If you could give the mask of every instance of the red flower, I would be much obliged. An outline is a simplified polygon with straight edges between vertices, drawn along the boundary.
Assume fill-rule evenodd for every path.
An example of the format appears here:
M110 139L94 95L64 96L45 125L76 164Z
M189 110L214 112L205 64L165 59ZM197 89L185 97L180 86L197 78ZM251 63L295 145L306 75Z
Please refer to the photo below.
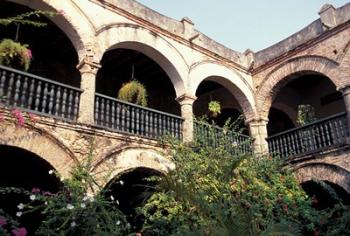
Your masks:
M11 233L15 236L25 236L27 235L27 231L26 228L22 227L23 228L17 228L12 230Z
M287 204L283 204L282 207L285 213L286 212L287 214L288 210L288 205Z
M1 216L0 217L0 226L6 225L7 223L7 221L5 217Z

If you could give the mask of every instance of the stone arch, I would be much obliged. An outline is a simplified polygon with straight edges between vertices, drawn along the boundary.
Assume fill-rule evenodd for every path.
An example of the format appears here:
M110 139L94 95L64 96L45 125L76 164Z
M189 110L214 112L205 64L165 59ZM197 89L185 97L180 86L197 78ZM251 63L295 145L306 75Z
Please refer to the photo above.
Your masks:
M196 91L200 84L203 80L208 80L216 82L220 84L227 89L236 99L240 106L243 111L244 116L247 121L254 118L256 113L255 108L254 94L252 89L245 79L234 70L227 67L223 65L218 64L214 62L204 62L197 64L191 68L189 78L190 88L189 90L191 95L195 95Z
M153 148L148 147L144 146L126 146L122 147L119 147L108 154L104 157L96 161L92 170L92 172L96 177L97 181L103 186L104 186L117 176L125 172L133 169L142 167L145 168L152 169L161 173L166 173L170 170L175 169L175 164L169 159Z
M101 50L105 51L118 48L123 48L130 49L141 52L156 62L166 73L170 79L174 87L177 97L185 93L186 90L185 85L185 78L187 78L188 70L188 66L182 55L174 46L161 36L146 29L140 26L128 24L112 24L97 30L97 35L101 46Z
M87 52L86 50L93 41L92 38L94 34L93 27L89 23L84 14L75 6L69 2L65 1L59 1L37 0L26 1L16 0L5 0L7 1L16 3L22 5L24 5L32 9L39 10L53 11L63 13L49 19L56 25L65 33L70 40L74 47L77 53L80 61L81 60L86 57Z
M319 56L304 56L291 59L279 65L268 74L260 85L256 95L257 107L260 116L265 120L268 116L269 110L275 97L280 89L289 82L294 79L293 75L300 73L310 72L317 73L324 75L330 79L337 88L341 87L341 82L338 71L337 71L339 64L336 62L327 58Z
M8 124L8 125L0 127L2 135L1 134L0 143L6 145L20 148L28 151L42 158L58 171L60 175L66 178L69 177L71 168L76 160L76 159L72 152L64 145L58 140L44 130L27 125L24 127L19 128L14 124Z
M327 181L336 184L341 187L350 194L350 172L345 169L340 167L336 165L323 163L308 163L310 164L303 165L297 168L294 173L299 183L307 182L313 179L319 179L317 180Z

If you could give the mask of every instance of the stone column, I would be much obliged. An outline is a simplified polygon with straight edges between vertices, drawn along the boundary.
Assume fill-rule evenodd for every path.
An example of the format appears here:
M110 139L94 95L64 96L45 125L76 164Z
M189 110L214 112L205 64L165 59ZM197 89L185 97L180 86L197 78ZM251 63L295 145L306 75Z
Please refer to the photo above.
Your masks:
M253 147L254 153L259 154L267 154L268 152L268 144L266 140L267 136L267 124L268 120L264 119L255 119L251 120L246 122L246 123L249 127L250 132L250 136L254 139Z
M185 142L189 142L193 141L193 135L194 131L193 120L194 116L193 115L193 104L197 97L186 94L184 94L179 97L175 100L179 103L181 107L181 115L183 119L184 117L183 127L182 132L183 130L183 141Z
M338 89L342 92L345 105L346 112L347 114L347 118L349 130L350 130L350 85L348 85L344 87L340 89Z
M89 124L94 124L94 108L95 94L96 80L96 76L97 72L100 67L100 65L96 63L87 60L83 60L83 61L79 63L77 67L81 74L81 83L80 87L83 91L80 97L79 113L78 118L78 122Z

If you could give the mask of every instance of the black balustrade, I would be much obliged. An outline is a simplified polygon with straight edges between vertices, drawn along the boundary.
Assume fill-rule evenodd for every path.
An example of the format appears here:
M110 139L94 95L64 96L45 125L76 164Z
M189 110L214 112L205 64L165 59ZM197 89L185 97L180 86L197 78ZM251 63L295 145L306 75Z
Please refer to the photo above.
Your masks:
M170 135L179 139L182 139L182 126L183 118L177 116L152 109L133 104L100 94L96 93L95 100L95 124L99 126L106 127L116 131L123 132L149 138L157 138L166 135Z
M37 76L0 65L0 103L10 107L15 107L36 113L38 113L70 120L76 120L78 116L79 101L82 90L77 88Z
M232 154L252 153L252 139L248 136L235 131L229 130L213 125L198 121L194 121L194 139L199 145L215 147L223 146L224 148Z
M349 131L346 113L342 113L322 119L304 126L288 130L271 136L267 138L270 153L276 154L282 157L286 157L317 153L332 147L345 144L349 135Z

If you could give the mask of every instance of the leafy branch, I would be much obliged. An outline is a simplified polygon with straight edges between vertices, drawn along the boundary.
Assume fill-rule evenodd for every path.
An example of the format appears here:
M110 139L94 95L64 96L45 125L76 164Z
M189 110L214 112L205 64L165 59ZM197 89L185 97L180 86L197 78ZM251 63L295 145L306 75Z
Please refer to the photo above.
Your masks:
M43 27L47 25L47 23L35 20L30 19L31 17L35 17L39 18L42 16L52 17L60 13L57 12L49 11L35 10L37 11L32 11L25 13L12 17L4 18L0 18L0 25L7 26L12 24L19 25L28 25L36 27Z

